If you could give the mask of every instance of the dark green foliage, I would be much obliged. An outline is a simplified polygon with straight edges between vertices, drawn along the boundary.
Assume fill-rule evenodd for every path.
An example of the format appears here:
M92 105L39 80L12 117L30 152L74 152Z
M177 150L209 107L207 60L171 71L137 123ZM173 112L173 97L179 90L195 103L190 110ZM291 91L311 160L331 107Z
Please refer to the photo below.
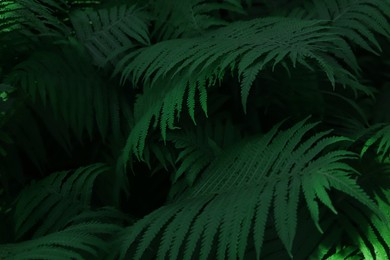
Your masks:
M83 223L73 225L59 231L34 239L15 244L8 244L0 245L0 256L4 259L13 259L17 260L26 259L84 259L97 258L107 251L107 242L102 237L116 233L120 230L120 226L108 223L90 222L81 222Z
M177 259L181 247L186 248L183 259L190 259L195 249L196 241L204 246L200 251L200 258L204 259L210 255L212 247L217 247L216 259L232 259L243 258L248 244L248 236L253 233L257 255L259 257L264 236L264 231L269 212L273 207L273 217L277 233L287 250L291 252L297 225L297 211L301 190L312 218L319 230L323 232L319 224L319 207L317 199L333 211L336 212L327 190L332 188L344 192L370 208L380 216L381 214L377 207L350 177L356 171L341 161L357 156L345 150L334 150L327 153L323 152L330 146L347 139L336 137L326 137L329 132L323 132L304 138L308 131L314 128L315 124L307 124L303 121L277 136L277 126L262 137L253 138L238 145L217 157L214 161L204 172L204 177L182 198L194 198L189 201L180 201L160 209L137 223L127 231L128 235L123 240L131 247L133 243L138 244L137 250L129 249L129 253L135 251L134 259L139 259L152 241L161 232L162 241L156 257L163 259L167 256L172 259ZM219 244L212 244L214 236ZM140 232L145 233L138 238Z
M96 11L90 9L74 11L70 18L78 39L88 50L91 54L96 64L100 66L104 65L108 60L108 58L113 58L114 54L119 55L118 50L127 51L131 51L132 49L150 44L149 39L145 15L136 10L134 6L130 7L122 6L115 6L109 9L103 9Z
M91 203L93 187L96 178L108 170L102 163L80 168L73 172L62 172L54 173L42 180L32 184L21 192L17 200L14 211L15 233L15 238L19 240L27 235L32 237L32 240L14 244L0 245L0 257L8 259L53 259L86 258L90 256L99 257L109 246L103 238L115 234L120 230L120 225L126 218L119 212L112 208L93 209Z
M58 230L64 227L71 217L88 208L91 203L92 189L95 179L98 175L107 170L103 165L94 165L92 166L80 168L73 173L64 172L54 173L43 180L36 183L22 191L17 201L15 208L15 234L17 238L23 237L28 232L35 227L36 224L46 217L48 221L41 224L39 228L35 230L34 237L44 235L48 233L52 230Z
M390 0L384 0L241 0L95 0L26 0L0 1L0 259L318 259L390 259L390 118L388 114L390 47Z

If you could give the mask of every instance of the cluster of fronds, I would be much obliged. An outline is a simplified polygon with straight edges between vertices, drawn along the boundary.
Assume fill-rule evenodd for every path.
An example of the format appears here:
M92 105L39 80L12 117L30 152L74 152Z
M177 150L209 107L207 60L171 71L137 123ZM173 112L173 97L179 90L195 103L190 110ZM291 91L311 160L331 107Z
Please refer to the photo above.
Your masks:
M9 0L0 2L0 210L0 259L357 259L390 259L390 118L388 112L390 54L390 0L312 0L308 1L226 0L128 0L60 0Z

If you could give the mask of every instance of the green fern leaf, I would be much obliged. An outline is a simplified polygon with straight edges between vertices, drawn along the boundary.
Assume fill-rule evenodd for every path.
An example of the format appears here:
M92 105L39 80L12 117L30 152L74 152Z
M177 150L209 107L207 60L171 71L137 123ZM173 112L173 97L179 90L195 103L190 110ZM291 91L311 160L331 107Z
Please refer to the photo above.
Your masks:
M226 25L228 22L214 14L221 11L244 14L244 11L240 1L236 0L217 2L219 1L184 0L179 2L171 0L152 0L150 4L152 6L151 10L152 14L156 17L155 22L155 27L153 33L160 40L164 40L190 36L202 34L209 29Z
M122 74L122 80L132 79L134 86L143 81L150 83L152 91L148 90L150 100L143 100L150 105L149 111L144 113L150 118L144 120L150 122L153 116L159 122L162 135L165 141L166 129L172 127L173 114L181 112L181 103L184 97L184 89L188 89L187 107L191 118L195 118L194 112L196 91L195 87L199 90L202 109L207 113L206 101L207 97L205 89L210 88L218 79L222 79L226 70L238 66L238 72L241 79L244 75L241 85L243 106L246 107L246 100L252 83L258 72L267 67L281 63L287 60L292 60L293 64L300 63L304 65L311 64L318 66L327 76L333 86L337 83L349 86L357 90L367 91L367 89L357 84L353 74L341 66L337 59L333 58L329 53L344 61L352 70L357 71L357 64L349 48L339 48L347 44L339 34L330 32L330 28L323 21L311 21L277 17L271 17L243 22L236 22L224 28L206 34L202 37L164 41L143 49L137 56L130 54L133 59L126 57L122 59L130 62L121 62ZM136 132L132 131L127 143L126 151L135 152L138 156L142 154L143 143L132 143L140 141L144 142L145 133ZM147 129L144 124L141 129Z
M47 260L54 259L62 260L69 259L83 259L86 257L96 258L101 256L107 248L107 243L101 237L107 237L112 235L120 230L120 226L105 223L85 222L67 227L63 230L40 237L35 239L13 244L0 244L0 258L5 259L25 260L28 259L43 259Z
M380 162L385 160L389 157L390 151L390 126L387 124L378 124L373 126L366 130L367 133L373 132L371 136L366 140L360 154L361 157L372 147L376 146L376 153L379 158Z
M309 17L316 17L331 21L332 25L332 31L338 32L351 42L365 49L374 53L382 50L374 34L375 32L389 38L390 36L390 30L388 24L388 20L390 17L390 4L388 1L376 0L346 0L348 1L340 0L313 0L313 4L306 5L306 9Z
M5 10L4 16L4 20L0 18L0 33L3 26L5 31L16 30L21 33L31 37L34 35L37 36L60 36L69 35L70 29L52 13L57 12L65 13L67 6L66 1L62 0L57 1L51 0L20 0L16 1L2 1L2 5L0 6L0 10Z
M61 172L55 173L25 189L17 199L15 212L14 216L15 220L15 231L18 238L22 237L39 223L39 225L35 232L35 237L39 237L52 231L56 231L64 227L72 216L76 215L83 210L89 207L91 201L92 187L95 180L98 175L108 170L108 168L101 164L97 164L77 169L74 173L66 172ZM39 222L43 219L47 220L42 223Z
M72 13L70 18L76 33L78 40L82 42L89 51L97 65L102 66L110 59L112 59L112 52L117 50L128 51L133 48L149 45L150 43L147 25L146 21L147 17L133 6L129 7L123 5L99 10L87 9L82 11L78 10Z
M341 209L339 215L336 219L329 219L334 224L329 226L320 238L320 244L312 254L310 259L324 259L325 255L332 259L382 259L386 259L390 257L389 236L388 215L385 214L385 219L381 219L352 201L341 202ZM388 212L389 204L378 198L380 209L384 212ZM345 235L348 237L350 246L344 247L342 239ZM337 225L337 230L333 227Z
M170 247L176 253L183 252L183 259L190 259L196 256L200 259L206 259L214 255L218 259L243 257L248 241L248 234L253 232L257 255L259 259L266 223L269 218L269 210L272 204L277 234L291 256L297 223L298 206L301 188L314 223L318 226L318 205L314 198L318 198L327 206L334 210L327 190L332 188L344 192L372 210L376 215L382 216L375 205L350 176L357 172L343 161L347 159L357 158L355 154L344 150L328 151L329 147L349 139L338 137L325 137L329 132L320 133L306 138L307 133L314 128L316 124L309 124L305 120L277 135L278 127L273 128L269 133L262 137L253 138L249 141L235 146L229 151L220 155L206 170L203 176L195 186L182 196L183 201L178 201L159 209L142 220L139 224L135 223L136 233L125 234L123 239L127 241L121 255L131 255L131 247L138 245L134 259L140 259L148 247L160 236L167 240L180 219L188 225L183 231L180 241L172 241ZM199 202L188 216L180 213L186 210L189 202L186 197ZM169 251L167 241L163 248L158 245L159 258L165 258ZM135 241L140 236L140 242Z

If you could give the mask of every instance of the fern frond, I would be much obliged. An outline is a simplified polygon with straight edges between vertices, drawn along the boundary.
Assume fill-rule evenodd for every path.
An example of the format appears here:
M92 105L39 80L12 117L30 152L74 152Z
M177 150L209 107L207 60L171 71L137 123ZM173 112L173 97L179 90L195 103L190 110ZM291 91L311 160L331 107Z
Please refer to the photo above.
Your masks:
M311 4L307 4L306 7L309 17L313 17L331 21L332 25L332 31L338 32L350 42L373 53L377 54L381 49L380 45L374 33L380 34L388 38L390 37L389 18L390 20L390 5L389 1L377 0L313 0Z
M20 28L20 21L21 17L17 15L16 14L21 7L21 6L16 3L14 2L16 1L1 1L0 4L0 33L8 32L16 29Z
M197 38L179 39L162 42L144 49L135 57L131 53L132 61L121 63L117 70L122 72L122 81L131 78L135 86L140 81L150 83L152 90L148 90L150 100L145 102L152 105L145 111L142 121L142 127L132 131L127 142L125 152L133 152L141 158L147 132L153 117L160 125L161 131L164 141L167 128L172 128L174 123L174 115L182 112L182 102L188 89L188 112L193 117L195 89L198 89L203 110L207 112L205 104L207 89L214 85L216 81L222 79L226 70L237 67L241 81L242 105L246 109L246 101L253 81L263 69L277 65L283 61L306 65L310 63L318 67L325 73L332 84L338 83L349 86L358 91L367 91L367 89L357 83L352 73L348 72L330 53L343 60L347 60L351 70L357 70L357 64L351 57L351 52L347 49L339 48L340 44L346 44L339 34L330 32L328 26L320 21L311 21L277 17L267 18L235 23Z
M68 220L82 211L89 208L91 202L92 188L96 177L109 169L102 164L97 164L80 168L73 172L60 172L51 174L50 176L38 182L31 185L23 191L21 193L16 202L14 217L15 221L15 233L17 238L21 238L32 229L35 228L34 237L38 237L47 234L51 231L57 231L64 227L70 221ZM36 228L37 224L40 225Z
M390 256L390 246L389 212L389 203L376 197L376 202L386 219L381 219L367 211L359 205L350 201L342 202L340 206L341 210L337 218L330 219L333 224L327 228L321 236L319 245L311 255L311 259L326 259L338 259L349 259L348 256L352 259L388 259ZM347 237L349 242L343 240ZM337 233L335 229L339 230Z
M112 60L113 53L120 54L119 51L128 52L135 48L150 45L146 14L141 13L134 5L129 7L122 5L104 9L97 10L89 9L75 11L70 15L70 19L73 25L78 40L83 43L92 56L95 63L99 66L103 66L109 59Z
M151 11L155 18L155 25L153 34L157 36L157 39L162 40L173 39L183 37L187 37L202 34L209 29L223 26L229 23L215 13L219 11L225 11L244 14L244 11L239 0L224 1L220 2L216 1L190 0L183 0L179 2L172 0L150 0Z
M390 151L390 125L388 124L379 124L371 126L368 130L367 128L366 133L369 133L371 136L365 141L364 145L361 150L360 154L361 158L370 148L375 147L376 147L376 154L378 157L380 161L388 160L389 159Z
M30 36L38 33L38 36L45 36L58 34L63 35L68 35L70 31L65 24L56 17L55 12L66 12L66 1L62 0L57 1L53 0L19 0L17 1L12 0L8 1L2 1L2 5L0 5L0 13L4 12L4 16L5 20L0 21L0 32L4 26L7 31L17 29L21 32Z
M219 156L206 170L199 182L180 198L185 199L163 207L136 223L123 237L125 243L120 254L126 256L135 250L134 259L140 259L149 246L157 239L163 239L158 248L157 257L162 259L167 256L167 252L181 252L184 259L200 258L207 259L212 256L218 259L242 259L248 242L248 235L253 233L258 259L260 255L266 222L269 218L269 212L272 206L277 233L290 255L297 225L297 209L302 191L313 222L319 227L319 215L317 198L334 211L328 191L332 188L344 192L380 215L376 206L349 175L357 172L343 161L357 157L353 153L343 150L328 150L333 146L348 139L340 137L327 137L329 131L307 136L316 125L305 120L278 134L278 126L274 127L269 133L261 137L255 137L234 147ZM178 227L178 223L184 223L180 228L180 237L172 239L169 234L175 234ZM192 210L190 205L196 205ZM165 240L169 238L169 245Z
M108 251L107 242L104 238L112 235L116 233L120 230L120 226L113 224L94 222L86 222L70 226L61 231L49 234L45 236L22 242L13 244L0 244L0 257L3 259L27 260L28 259L42 259L49 260L56 259L60 260L77 259L94 258L96 259Z

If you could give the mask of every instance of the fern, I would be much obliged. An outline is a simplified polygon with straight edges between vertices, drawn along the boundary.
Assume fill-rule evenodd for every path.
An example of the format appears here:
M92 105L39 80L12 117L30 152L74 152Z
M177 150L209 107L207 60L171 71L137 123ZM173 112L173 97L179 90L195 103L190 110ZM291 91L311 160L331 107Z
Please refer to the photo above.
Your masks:
M0 31L1 33L14 30L18 28L19 22L21 17L15 15L20 6L13 1L2 1L0 4Z
M58 20L54 12L66 12L66 3L62 0L58 1L50 0L19 0L17 1L2 1L0 8L4 20L0 22L0 33L3 27L8 31L17 30L26 35L31 36L37 33L40 36L52 36L67 35L69 34L69 30L63 22Z
M309 17L315 17L320 19L329 20L332 22L332 31L338 32L351 42L366 50L376 54L381 50L380 44L374 34L375 32L388 38L390 37L390 30L388 24L388 20L390 17L390 5L389 1L375 0L350 0L346 1L340 0L313 0L312 3L307 4L306 9L308 13Z
M220 2L216 1L190 0L184 0L179 2L171 0L152 0L149 4L155 17L154 33L159 41L164 40L185 37L196 35L203 34L209 29L223 26L228 24L228 22L220 18L216 12L221 11L227 11L244 14L240 1L234 0Z
M9 0L0 2L0 211L0 259L7 259L361 259L390 259L389 201L389 136L387 108L388 87L386 74L390 31L390 0L312 0L308 1L224 0L145 0L59 0ZM76 169L51 173L51 169L70 169ZM310 123L309 114L316 123Z
M390 234L388 223L388 219L389 204L378 197L376 197L380 209L386 219L379 219L368 212L360 206L350 202L342 203L342 210L337 218L330 218L332 225L321 235L319 245L314 251L311 256L312 259L324 259L327 255L326 259L337 259L350 257L354 259L358 258L363 259L386 259L390 257L390 238L388 234ZM349 243L343 241L347 236ZM334 231L336 226L339 232ZM341 246L346 244L350 244L347 246ZM308 250L303 250L303 252L308 252ZM319 237L314 235L312 238Z
M147 48L141 52L128 64L120 63L116 71L122 71L122 79L125 80L131 76L134 86L143 79L150 83L154 92L148 91L150 101L145 102L153 104L144 113L142 119L131 133L126 145L125 152L133 152L141 158L147 132L153 117L156 121L161 118L160 126L163 139L166 139L166 128L173 128L175 114L179 115L182 110L182 101L188 92L188 113L193 116L193 93L198 90L201 104L204 112L206 113L207 89L214 85L217 79L222 79L226 69L237 67L241 83L241 94L243 107L246 108L246 101L253 81L260 71L269 66L273 67L283 61L291 61L294 67L297 63L307 66L310 61L323 70L333 86L338 79L341 83L367 92L366 88L356 85L351 73L347 72L335 59L326 53L330 51L339 57L343 57L354 70L358 69L355 60L349 60L350 54L349 49L339 48L345 45L344 41L338 34L329 32L326 25L320 21L309 21L286 18L265 18L244 22L236 22L224 28L199 38L183 39L162 42ZM176 84L170 84L166 82L173 82ZM155 104L152 100L158 100Z
M135 8L135 6L128 7L124 5L122 6L115 6L109 9L94 10L90 9L76 11L71 14L70 18L76 33L77 39L82 42L91 54L96 64L102 66L107 62L108 58L113 58L113 52L117 55L124 51L128 52L141 46L146 46L150 44L145 15Z
M321 132L311 136L304 137L316 124L308 123L304 120L284 132L277 134L278 127L273 128L270 132L262 137L256 137L219 156L206 170L201 180L186 194L182 196L183 200L161 208L130 227L123 237L122 257L131 255L135 259L140 259L155 238L162 239L157 252L157 258L162 259L168 256L175 260L181 251L184 260L196 256L203 260L211 256L212 248L216 248L216 259L243 259L249 236L252 232L255 243L257 259L259 258L263 241L265 224L272 206L275 225L279 237L290 254L296 231L297 209L302 191L313 221L320 231L318 204L316 198L333 211L336 212L327 191L332 188L344 192L370 208L380 215L379 211L371 200L350 176L356 171L342 160L356 158L353 153L343 150L328 151L329 147L347 139L339 137L326 137L330 132Z
M70 218L78 214L89 207L91 200L93 183L98 175L108 170L107 167L101 164L98 164L78 169L73 173L67 172L60 172L53 174L46 178L32 185L21 193L15 208L15 231L16 237L20 238L27 234L30 230L35 230L34 236L37 237L47 234L54 230L59 230L66 226ZM43 223L39 223L44 219L47 219ZM38 228L35 227L39 224Z
M17 260L28 259L76 259L97 258L103 254L101 252L108 251L107 242L102 238L105 236L109 236L119 231L120 227L114 224L93 222L87 222L70 226L60 231L43 236L36 239L15 244L4 244L0 245L0 257L3 259L13 259Z
M390 126L387 124L379 124L373 126L368 129L367 129L366 133L368 133L373 132L371 136L365 141L364 145L361 150L360 156L362 157L370 148L376 146L376 151L375 151L377 156L380 161L388 161L389 157L390 149Z

